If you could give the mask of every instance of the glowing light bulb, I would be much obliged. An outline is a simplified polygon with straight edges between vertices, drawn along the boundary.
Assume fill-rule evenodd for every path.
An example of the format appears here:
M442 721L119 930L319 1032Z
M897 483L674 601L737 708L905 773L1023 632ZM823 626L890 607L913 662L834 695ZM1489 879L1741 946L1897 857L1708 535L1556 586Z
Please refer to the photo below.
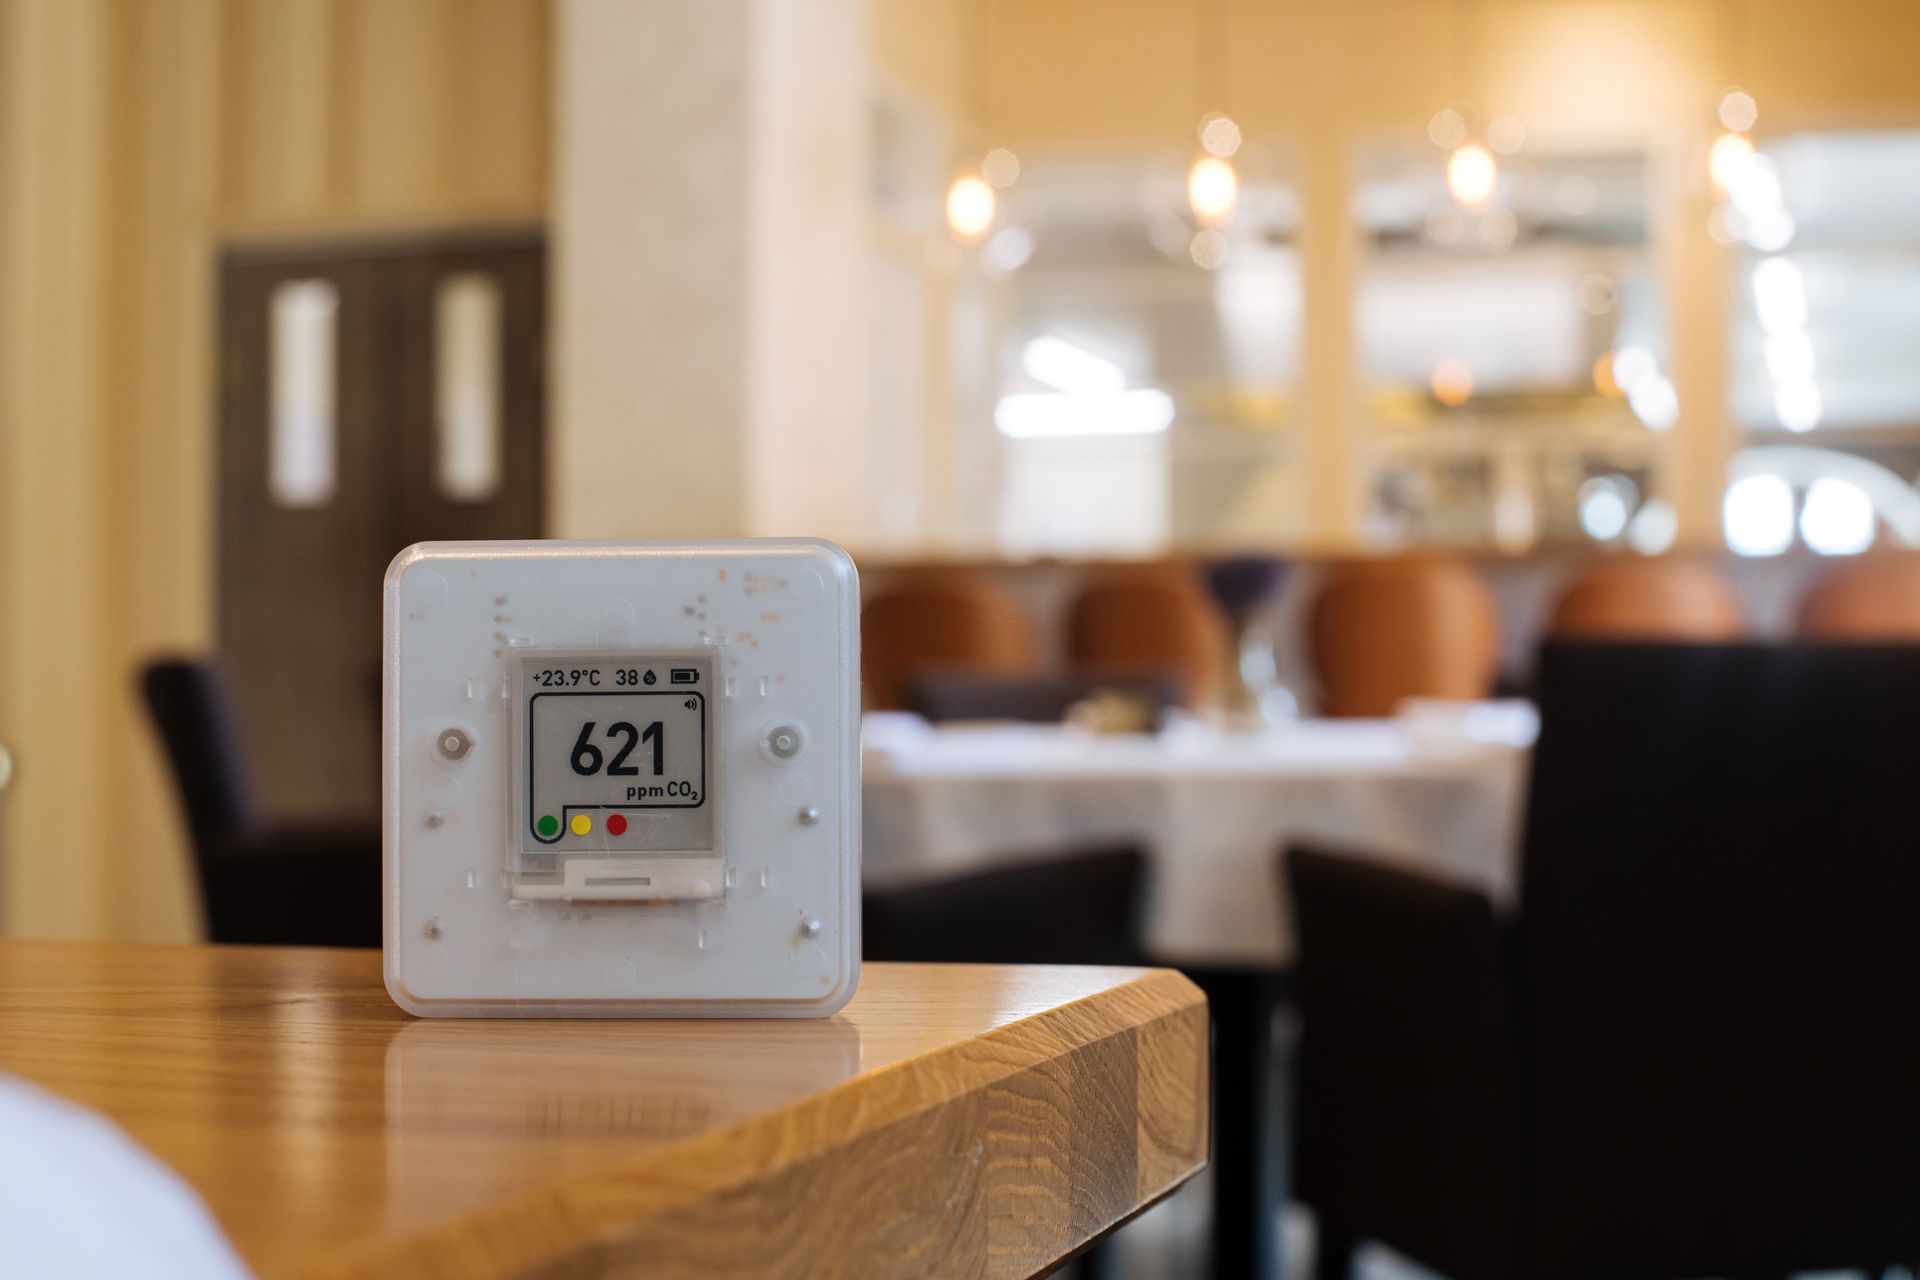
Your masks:
M1465 139L1468 124L1460 112L1451 108L1446 108L1435 114L1429 123L1428 132L1431 141L1443 150L1449 150Z
M1715 188L1723 193L1732 191L1740 182L1755 156L1755 148L1751 139L1742 133L1729 131L1717 136L1710 149L1708 161L1709 173Z
M1593 383L1597 392L1602 396L1609 399L1619 399L1624 397L1625 393L1617 381L1614 372L1614 357L1612 352L1604 352L1594 362L1592 374Z
M1020 162L1016 154L1005 148L997 148L988 152L982 162L982 174L995 188L1006 188L1016 183L1021 171Z
M1450 153L1446 167L1446 176L1449 189L1456 203L1467 211L1478 211L1490 203L1496 188L1498 177L1498 164L1491 150L1479 142L1465 142Z
M1737 88L1731 88L1724 93L1718 105L1717 113L1723 125L1730 130L1743 132L1752 128L1757 120L1757 103L1751 95Z
M1791 486L1779 475L1762 473L1745 476L1732 483L1725 492L1722 509L1724 537L1730 549L1741 556L1772 556L1785 552L1793 543L1795 528L1795 499Z
M1228 220L1236 210L1238 195L1238 178L1232 165L1227 159L1206 154L1195 161L1189 175L1188 188L1189 203L1196 219L1205 226L1216 226Z
M1213 112L1202 118L1198 133L1202 146L1210 154L1224 158L1233 156L1242 144L1242 133L1237 123L1223 113Z
M1877 532L1876 512L1871 497L1857 486L1847 481L1824 477L1813 481L1807 491L1799 520L1800 536L1812 550L1823 555L1855 555L1868 550L1875 540Z
M955 236L968 243L977 242L992 225L996 210L996 198L992 187L979 173L967 172L956 177L949 190L946 202L946 212L950 228Z
M1591 538L1601 542L1611 541L1627 530L1634 507L1640 497L1638 487L1623 474L1592 476L1582 483L1577 492L1578 516L1582 528Z
M1671 549L1677 535L1677 513L1669 501L1656 497L1647 501L1633 517L1627 529L1627 541L1634 550L1644 555L1657 555Z
M1491 120L1487 128L1487 142L1497 152L1508 155L1516 153L1524 146L1526 134L1524 123L1514 116L1504 115Z
M1437 401L1449 407L1457 407L1465 403L1473 394L1474 382L1470 368L1461 361L1453 359L1444 359L1435 366L1431 378L1431 391Z
M1207 270L1216 270L1225 264L1230 247L1226 237L1218 230L1207 228L1198 232L1192 237L1189 247L1190 255L1196 264Z

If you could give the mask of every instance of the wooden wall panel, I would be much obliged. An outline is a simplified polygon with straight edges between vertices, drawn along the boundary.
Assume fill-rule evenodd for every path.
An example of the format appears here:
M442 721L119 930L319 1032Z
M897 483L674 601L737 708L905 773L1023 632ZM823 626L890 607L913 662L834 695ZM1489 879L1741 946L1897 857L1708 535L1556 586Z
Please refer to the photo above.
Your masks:
M1798 0L1751 0L1740 10L1745 19L1735 24L1732 77L1751 87L1761 105L1761 129L1913 127L1920 123L1920 74L1916 74L1916 60L1920 58L1920 6L1909 0L1822 0L1817 5Z
M1010 142L1035 146L1162 141L1188 146L1200 101L1224 95L1241 123L1258 128L1321 129L1344 133L1382 127L1419 129L1433 111L1453 98L1483 99L1493 111L1514 111L1555 133L1604 141L1684 127L1695 113L1710 123L1714 94L1729 82L1743 82L1759 96L1764 126L1920 124L1920 78L1913 75L1913 50L1920 46L1920 7L1907 0L1838 0L1813 6L1789 0L1357 0L1205 0L1200 4L1155 0L958 0L957 18L923 4L875 23L875 55L898 79L925 76L937 105L944 79L931 70L942 40L982 6L989 12L990 54L962 76L988 74L994 130ZM1195 45L1195 17L1211 10L1226 15L1223 52Z
M551 53L545 9L521 0L481 0L468 6L469 17L452 25L455 73L450 88L451 120L454 127L450 145L455 199L465 208L514 210L544 209L548 175L547 153L551 114L548 67Z
M547 171L549 12L547 0L328 0L267 4L251 0L219 0L219 226L238 230L311 229L394 223L435 224L538 217L545 209ZM182 11L178 0L159 6L171 18Z
M336 88L342 99L339 114L350 130L349 159L344 192L353 207L375 214L406 211L411 207L449 204L454 191L452 146L456 121L452 92L456 77L454 29L458 16L449 0L408 0L399 4L374 0L355 0L350 4L344 80Z
M226 0L221 17L221 199L223 213L264 220L295 217L323 209L336 199L335 139L339 129L334 53L341 26L339 6L332 4L262 4L249 0Z
M179 939L195 931L195 910L174 797L133 683L138 664L158 652L208 652L213 634L213 258L227 237L405 227L461 227L540 218L546 202L548 0L0 0L0 326L0 740L16 750L20 779L0 806L0 929L34 935Z
M12 921L30 920L39 933L74 935L93 927L114 890L108 857L110 783L100 766L125 746L109 686L116 605L113 576L113 436L118 406L114 359L124 351L111 324L117 302L122 151L113 125L123 103L126 49L111 15L102 5L14 2L7 5L0 58L0 91L7 95L5 156L11 170L0 186L5 241L0 243L0 304L7 355L0 395L0 736L15 754L17 773L2 810L8 828L0 839L0 901Z

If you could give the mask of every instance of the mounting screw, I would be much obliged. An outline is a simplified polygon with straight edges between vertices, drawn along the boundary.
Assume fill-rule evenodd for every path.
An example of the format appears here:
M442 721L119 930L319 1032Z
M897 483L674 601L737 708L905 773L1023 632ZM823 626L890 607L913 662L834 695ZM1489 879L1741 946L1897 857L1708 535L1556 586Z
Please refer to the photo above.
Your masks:
M822 931L823 927L822 922L816 918L809 918L801 923L800 932L802 936L810 938L818 936Z
M801 809L798 814L798 819L801 824L808 826L816 825L820 821L821 813L817 807L808 806Z
M425 816L425 825L430 829L436 829L444 825L447 817L446 812L439 808L433 808Z
M472 736L464 730L456 727L441 730L436 739L436 747L442 757L451 761L456 761L466 758L473 746Z
M806 745L806 733L800 725L790 722L781 722L768 727L763 734L761 741L762 752L769 761L777 765L789 764L801 755Z
M424 936L430 939L436 939L442 936L443 932L442 922L438 916L428 919L423 929Z

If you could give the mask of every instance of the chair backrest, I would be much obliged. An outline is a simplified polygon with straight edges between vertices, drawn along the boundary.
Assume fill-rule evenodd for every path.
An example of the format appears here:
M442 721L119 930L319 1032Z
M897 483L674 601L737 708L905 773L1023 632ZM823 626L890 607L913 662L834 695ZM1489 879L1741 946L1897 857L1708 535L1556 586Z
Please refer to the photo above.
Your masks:
M1139 934L1145 857L1136 849L1124 847L1037 858L1013 857L990 869L896 888L869 891L864 897L862 929L866 959L884 961L995 963L1140 964Z
M943 571L890 586L867 604L862 615L862 671L865 706L872 710L893 710L905 708L909 683L915 676L928 671L1016 674L1031 671L1037 663L1031 625L1016 600L1003 588L983 575L961 571Z
M1881 554L1840 562L1827 569L1801 600L1797 629L1802 639L1834 641L1920 642L1920 554L1906 552Z
M1219 695L1227 652L1227 627L1216 604L1199 588L1190 571L1160 570L1116 575L1088 586L1071 602L1068 625L1068 648L1071 661L1082 670L1128 675L1172 674L1179 680L1184 702L1193 707L1211 704Z
M141 674L142 692L165 752L178 796L197 852L205 852L209 840L252 826L258 817L245 748L220 673L209 662L171 658L150 663Z
M1879 1265L1913 1248L1914 1204L1920 1204L1920 927L1920 838L1916 834L1914 741L1920 725L1920 647L1549 644L1542 658L1542 718L1526 826L1519 938L1519 1000L1526 1036L1533 1189L1539 1235L1535 1274L1569 1276L1778 1274L1829 1265Z
M1548 630L1556 638L1659 641L1726 642L1740 639L1745 629L1743 612L1730 580L1708 565L1688 558L1615 555L1591 563L1564 588L1552 608Z
M1330 716L1386 716L1404 699L1417 696L1467 699L1485 697L1491 690L1499 658L1499 627L1492 593L1469 566L1445 559L1408 558L1374 562L1355 562L1333 567L1313 602L1309 624L1310 642L1320 693L1320 711Z

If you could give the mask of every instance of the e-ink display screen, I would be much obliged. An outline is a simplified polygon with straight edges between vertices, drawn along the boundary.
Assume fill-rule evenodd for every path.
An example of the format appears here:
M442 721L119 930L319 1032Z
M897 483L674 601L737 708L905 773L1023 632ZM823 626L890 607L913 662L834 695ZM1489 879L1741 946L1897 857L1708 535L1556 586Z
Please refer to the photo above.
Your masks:
M658 853L697 854L713 850L718 781L715 768L714 663L709 654L635 649L620 653L551 651L518 655L515 676L517 753L516 816L523 873L550 870L560 857Z

